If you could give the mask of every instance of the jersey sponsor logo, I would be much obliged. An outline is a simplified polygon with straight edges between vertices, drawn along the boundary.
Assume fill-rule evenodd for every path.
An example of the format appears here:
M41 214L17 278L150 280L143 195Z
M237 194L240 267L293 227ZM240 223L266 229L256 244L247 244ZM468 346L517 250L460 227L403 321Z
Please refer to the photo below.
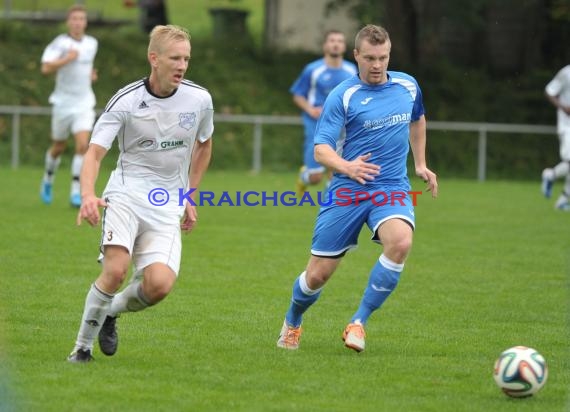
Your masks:
M365 121L363 127L366 129L374 130L382 128L389 126L393 126L402 123L409 123L411 120L411 113L400 113L402 114L397 114L380 119L368 120Z
M143 148L144 149L154 149L157 145L157 143L155 139L146 139L142 140L138 143L139 147Z
M169 150L174 149L181 147L185 147L186 145L183 140L168 140L160 143L160 148L165 150Z
M194 113L180 113L179 116L179 126L187 130L189 130L193 127L195 126L196 120L196 114Z
M138 109L145 109L150 107L145 103L147 102L143 101L139 104Z
M361 102L362 105L367 105L372 99L372 97L368 97L364 99Z

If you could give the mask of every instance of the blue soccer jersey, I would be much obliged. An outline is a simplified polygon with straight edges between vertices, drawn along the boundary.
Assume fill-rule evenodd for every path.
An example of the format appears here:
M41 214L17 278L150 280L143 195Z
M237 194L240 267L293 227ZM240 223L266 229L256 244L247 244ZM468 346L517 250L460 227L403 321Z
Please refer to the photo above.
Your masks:
M408 183L406 162L409 149L409 131L410 123L419 119L424 113L421 91L414 77L400 72L388 71L388 81L380 85L369 85L364 83L356 76L345 81L332 91L326 102L318 122L314 138L314 144L328 144L333 148L345 159L350 161L368 153L372 154L368 162L381 166L380 174L372 181L366 183L366 189L370 190L388 184ZM342 186L362 189L362 185L352 180L348 176L336 173L335 177L342 182ZM345 140L337 141L343 128L347 128Z
M301 73L289 90L291 94L305 97L312 106L323 106L327 96L339 83L353 76L357 73L357 69L355 65L349 61L343 60L341 67L330 67L325 63L325 59L321 58L306 65Z
M362 155L372 154L368 162L381 166L380 173L374 180L363 185L337 172L329 188L331 203L320 208L314 232L311 251L313 255L339 257L357 245L360 231L363 225L367 224L373 234L372 240L378 241L377 228L388 219L400 218L415 228L414 201L409 195L410 188L406 165L409 148L409 134L410 123L420 119L424 112L420 88L414 78L404 73L388 71L388 82L378 85L367 85L357 77L346 80L331 92L326 101L315 132L314 144L328 144L346 160L351 161ZM344 127L346 131L345 139L338 141L337 136Z
M341 82L357 74L357 69L355 65L349 61L343 60L341 67L330 67L326 65L324 57L306 65L301 73L289 90L292 95L297 95L305 97L310 104L315 107L322 107L329 93ZM317 121L304 111L302 117L304 129L305 141L305 146L304 163L311 168L318 166L313 157L313 138Z

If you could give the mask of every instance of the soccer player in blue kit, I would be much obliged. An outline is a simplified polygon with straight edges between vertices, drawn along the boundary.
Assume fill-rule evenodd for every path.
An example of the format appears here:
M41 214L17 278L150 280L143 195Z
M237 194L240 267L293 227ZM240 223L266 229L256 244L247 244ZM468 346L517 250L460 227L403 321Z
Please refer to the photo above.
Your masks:
M337 30L330 30L325 34L323 46L323 57L306 65L289 90L293 97L293 101L302 111L302 118L304 130L303 159L303 165L300 170L297 182L297 192L299 196L303 195L309 185L315 185L321 182L325 168L315 161L313 138L319 116L326 98L333 88L343 81L357 73L357 68L352 62L345 60L343 56L346 50L346 43L344 34Z
M425 157L426 137L426 123L421 91L415 79L407 74L388 70L391 45L388 33L384 28L374 25L366 25L356 35L354 55L358 65L359 73L336 87L328 96L314 136L314 149L316 161L335 171L329 190L333 199L329 205L322 206L317 217L311 248L311 256L306 268L294 282L291 302L276 346L288 349L298 349L302 330L301 326L303 313L319 298L322 289L337 267L345 253L356 246L361 227L366 223L373 233L372 240L383 245L383 252L372 269L360 305L342 334L345 346L359 352L365 349L365 325L371 314L380 307L397 286L407 256L411 248L415 222L413 202L409 195L410 185L407 175L406 161L410 146L414 157L415 174L427 183L427 189L436 198L438 190L437 177L427 166ZM378 193L406 195L384 201L383 197L374 197ZM359 199L346 204L346 193L359 193ZM342 128L346 128L346 139L336 142Z

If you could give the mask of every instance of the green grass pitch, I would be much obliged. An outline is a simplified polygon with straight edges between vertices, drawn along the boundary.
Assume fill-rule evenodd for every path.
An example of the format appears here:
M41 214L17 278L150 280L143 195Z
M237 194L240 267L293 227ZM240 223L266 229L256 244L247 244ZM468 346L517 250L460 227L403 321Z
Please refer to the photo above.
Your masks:
M87 289L98 274L97 253L99 229L75 225L76 211L68 207L69 174L62 168L56 179L54 205L42 206L38 194L41 169L0 170L0 411L411 411L563 411L569 409L570 368L569 291L570 214L553 210L553 200L542 199L538 182L475 182L440 178L440 197L433 201L426 192L418 198L415 242L397 290L367 324L367 350L359 355L342 347L341 332L358 304L371 267L382 249L368 241L368 229L363 229L359 248L347 255L315 306L305 315L301 347L297 352L278 349L275 344L290 297L291 284L307 262L316 207L199 207L199 224L193 233L184 237L181 274L173 292L164 302L141 313L125 314L119 321L120 344L118 354L108 359L95 348L96 361L88 365L71 365L64 361L73 345ZM516 345L528 345L540 351L548 361L550 376L543 390L530 399L510 399L501 393L492 379L493 362L504 349ZM218 193L252 190L284 191L293 189L294 175L211 171L201 187ZM423 190L423 183L415 179L414 190Z

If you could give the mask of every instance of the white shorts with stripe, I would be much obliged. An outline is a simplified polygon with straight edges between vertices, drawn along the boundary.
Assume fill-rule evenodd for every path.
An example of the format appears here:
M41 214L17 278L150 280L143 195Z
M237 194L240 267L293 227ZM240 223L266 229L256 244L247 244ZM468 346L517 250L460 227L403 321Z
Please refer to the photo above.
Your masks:
M160 222L152 218L153 214L157 212L156 208L150 209L129 200L128 196L113 194L106 197L107 206L104 211L102 225L101 252L104 257L104 247L110 245L117 245L125 247L131 256L135 271L141 271L151 263L163 263L167 265L178 275L181 258L181 240L180 223L177 216L173 217L172 222L166 225L164 221Z

